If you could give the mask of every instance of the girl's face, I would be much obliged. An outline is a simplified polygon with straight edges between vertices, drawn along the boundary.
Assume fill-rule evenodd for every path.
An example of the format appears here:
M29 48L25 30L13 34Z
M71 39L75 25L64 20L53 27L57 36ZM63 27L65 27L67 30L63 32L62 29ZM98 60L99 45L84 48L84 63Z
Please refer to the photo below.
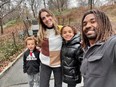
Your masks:
M62 31L62 36L64 39L64 40L68 41L72 39L74 35L74 30L73 32L72 28L67 26L68 27L64 27Z
M27 40L27 48L31 51L33 51L36 45L34 40Z
M42 21L46 26L50 28L53 27L53 20L52 16L48 13L46 12L42 12L40 16L42 20Z

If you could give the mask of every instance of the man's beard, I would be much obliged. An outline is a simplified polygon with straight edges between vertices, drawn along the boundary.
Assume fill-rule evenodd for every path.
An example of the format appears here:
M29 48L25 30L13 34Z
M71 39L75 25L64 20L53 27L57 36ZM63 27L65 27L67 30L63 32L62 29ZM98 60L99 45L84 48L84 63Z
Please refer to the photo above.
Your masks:
M86 35L86 37L90 40L95 40L97 37L97 31L95 30L97 30L94 26L93 32L94 30L94 33L89 35Z
M97 36L96 34L94 35L89 35L86 37L90 40L95 40Z

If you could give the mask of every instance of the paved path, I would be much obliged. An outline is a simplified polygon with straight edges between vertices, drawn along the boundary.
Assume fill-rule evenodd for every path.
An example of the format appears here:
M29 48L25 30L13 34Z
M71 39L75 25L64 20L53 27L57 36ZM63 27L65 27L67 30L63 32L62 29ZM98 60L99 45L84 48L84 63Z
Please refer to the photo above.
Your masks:
M22 59L24 58L22 58L18 59L18 60L5 74L0 80L0 87L28 87L27 80L27 74L24 74L23 71L22 66L23 68L23 60ZM52 75L50 82L50 87L54 87L54 80ZM76 86L77 87L81 87L83 83ZM63 83L63 87L67 87L67 85Z

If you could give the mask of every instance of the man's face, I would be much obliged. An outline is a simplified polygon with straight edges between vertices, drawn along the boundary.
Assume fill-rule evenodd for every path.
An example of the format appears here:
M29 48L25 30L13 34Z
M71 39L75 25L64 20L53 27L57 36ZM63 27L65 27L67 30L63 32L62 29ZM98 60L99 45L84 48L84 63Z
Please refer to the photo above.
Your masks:
M95 14L89 14L84 18L83 23L83 31L86 36L89 40L95 40L97 36L97 28L98 24L94 15Z

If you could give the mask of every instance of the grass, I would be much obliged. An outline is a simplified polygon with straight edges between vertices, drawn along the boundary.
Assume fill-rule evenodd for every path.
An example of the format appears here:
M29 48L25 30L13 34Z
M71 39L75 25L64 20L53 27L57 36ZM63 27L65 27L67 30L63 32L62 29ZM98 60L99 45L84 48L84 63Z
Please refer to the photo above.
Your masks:
M4 59L6 59L13 55L25 47L22 46L24 45L20 43L17 43L16 47L13 43L14 42L6 41L6 42L2 43L4 42L0 42L3 44L0 44L0 61Z
M4 25L4 28L9 27L15 24L16 22L16 20L12 20L8 22Z

